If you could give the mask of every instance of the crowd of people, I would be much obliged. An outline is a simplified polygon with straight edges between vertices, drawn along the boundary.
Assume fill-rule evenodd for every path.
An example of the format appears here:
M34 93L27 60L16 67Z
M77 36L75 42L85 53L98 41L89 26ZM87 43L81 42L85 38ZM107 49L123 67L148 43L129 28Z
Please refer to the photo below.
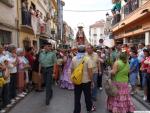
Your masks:
M101 91L104 87L102 83L102 77L106 75L106 72L108 72L107 67L111 67L110 73L112 77L113 85L117 87L118 91L118 96L108 96L107 103L107 109L113 113L122 113L133 112L135 109L134 105L131 100L131 95L135 94L139 88L144 90L144 95L143 100L150 102L150 79L149 75L150 71L150 61L149 46L146 47L143 43L136 45L130 44L118 45L112 48L104 47L106 46L94 47L88 44L87 46L81 45L74 49L70 48L66 49L53 49L52 44L50 43L45 43L44 47L37 52L34 48L30 47L25 49L21 48L18 48L13 45L9 45L6 47L0 46L0 91L1 103L0 107L2 112L6 107L10 107L18 100L23 97L33 88L36 92L42 92L44 86L46 89L46 105L49 105L50 100L53 96L52 83L54 83L61 88L70 90L74 90L74 113L80 113L81 109L81 105L80 102L82 91L84 92L86 106L88 113L96 110L97 92L98 88ZM83 71L82 84L78 85L73 84L70 78L74 70L79 64L85 58Z

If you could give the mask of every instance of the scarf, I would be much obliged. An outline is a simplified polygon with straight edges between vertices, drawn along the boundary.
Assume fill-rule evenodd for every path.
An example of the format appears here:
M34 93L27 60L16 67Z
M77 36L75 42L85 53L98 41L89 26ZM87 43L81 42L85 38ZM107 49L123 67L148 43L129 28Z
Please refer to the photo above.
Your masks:
M76 60L81 60L85 55L85 53L77 53L76 58L78 59Z

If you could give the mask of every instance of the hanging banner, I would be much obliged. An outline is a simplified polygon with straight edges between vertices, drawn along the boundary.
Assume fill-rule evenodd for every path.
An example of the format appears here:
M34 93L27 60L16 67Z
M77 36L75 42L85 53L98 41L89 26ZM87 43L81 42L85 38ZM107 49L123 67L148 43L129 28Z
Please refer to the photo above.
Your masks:
M103 44L108 47L111 48L115 46L115 42L114 39L108 39L104 40Z
M31 18L31 22L33 31L35 35L36 36L38 29L38 18L32 15Z

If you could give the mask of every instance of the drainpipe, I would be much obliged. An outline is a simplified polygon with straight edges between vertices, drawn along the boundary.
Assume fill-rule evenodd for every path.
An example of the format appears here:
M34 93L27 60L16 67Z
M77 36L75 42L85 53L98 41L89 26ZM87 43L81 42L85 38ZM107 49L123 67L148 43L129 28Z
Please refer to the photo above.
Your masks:
M17 26L17 46L20 47L19 42L19 35L20 37L19 32L19 0L17 0L17 19L16 20L17 24L16 22Z

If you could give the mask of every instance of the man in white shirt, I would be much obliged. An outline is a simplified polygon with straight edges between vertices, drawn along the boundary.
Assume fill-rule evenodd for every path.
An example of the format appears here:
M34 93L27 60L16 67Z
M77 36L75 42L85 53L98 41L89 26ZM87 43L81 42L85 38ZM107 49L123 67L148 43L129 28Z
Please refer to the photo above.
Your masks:
M14 45L10 45L8 49L8 54L7 54L10 65L11 63L10 74L10 98L12 103L14 103L16 98L17 100L18 98L16 97L17 95L16 89L17 85L17 65L18 63L17 60L18 62L17 58L18 60L16 53L16 47Z
M138 59L140 67L139 65L140 68L141 66L141 62L142 62L144 58L144 54L143 50L146 49L145 44L144 43L140 43L138 46L139 50L138 48ZM141 71L139 71L140 81L140 86L142 89L142 75Z
M100 69L100 63L99 59L98 54L93 51L93 46L89 45L88 45L86 49L87 49L87 56L91 58L93 66L93 80L92 93L92 97L93 101L96 101L97 95L97 79Z

